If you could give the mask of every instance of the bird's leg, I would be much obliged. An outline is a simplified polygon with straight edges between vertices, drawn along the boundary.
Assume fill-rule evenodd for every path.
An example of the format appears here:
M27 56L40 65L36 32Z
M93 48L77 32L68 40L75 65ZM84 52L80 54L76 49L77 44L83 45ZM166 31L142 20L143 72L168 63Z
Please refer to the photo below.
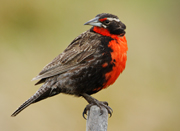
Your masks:
M87 111L91 109L89 108L94 105L97 105L100 109L100 113L102 116L103 112L102 107L105 107L110 115L111 118L112 114L113 111L112 108L111 109L108 105L108 102L104 101L99 101L91 96L85 93L82 94L82 95L86 100L89 104L86 106L83 112L83 114L82 114L85 119L86 119L84 115L86 114L87 116Z

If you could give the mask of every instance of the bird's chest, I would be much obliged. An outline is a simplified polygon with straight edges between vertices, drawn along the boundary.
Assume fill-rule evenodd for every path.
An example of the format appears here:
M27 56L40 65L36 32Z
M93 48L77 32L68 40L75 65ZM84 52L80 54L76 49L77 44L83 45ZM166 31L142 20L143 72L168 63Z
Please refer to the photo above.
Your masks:
M110 54L111 56L111 60L110 64L112 65L112 69L111 71L106 73L105 76L106 81L103 86L103 88L105 88L114 83L120 74L125 68L127 57L126 53L127 51L127 44L125 36L123 38L115 39L117 40L112 40L109 42L108 47L112 50Z

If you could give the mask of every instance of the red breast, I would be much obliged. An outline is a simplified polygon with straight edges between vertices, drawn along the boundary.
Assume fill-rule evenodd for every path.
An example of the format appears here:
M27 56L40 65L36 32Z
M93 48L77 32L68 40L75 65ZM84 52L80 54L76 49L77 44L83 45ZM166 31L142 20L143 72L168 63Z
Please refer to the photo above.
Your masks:
M105 84L104 82L103 88L105 88L114 83L122 71L125 69L127 57L127 50L128 50L126 38L127 37L123 36L111 34L110 33L107 29L98 27L94 27L94 29L93 30L98 33L104 35L102 36L107 36L112 38L114 40L112 40L108 43L108 47L110 47L112 49L111 56L112 59L111 64L114 64L112 71L105 74L106 82ZM104 66L108 63L106 63L101 66Z

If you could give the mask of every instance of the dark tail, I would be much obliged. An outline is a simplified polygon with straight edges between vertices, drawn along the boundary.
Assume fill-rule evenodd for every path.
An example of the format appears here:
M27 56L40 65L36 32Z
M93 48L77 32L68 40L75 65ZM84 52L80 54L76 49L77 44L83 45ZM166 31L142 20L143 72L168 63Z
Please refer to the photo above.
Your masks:
M14 117L27 107L33 103L34 103L41 100L46 98L49 97L50 93L52 89L46 86L47 85L42 85L42 87L31 97L20 106L11 116Z

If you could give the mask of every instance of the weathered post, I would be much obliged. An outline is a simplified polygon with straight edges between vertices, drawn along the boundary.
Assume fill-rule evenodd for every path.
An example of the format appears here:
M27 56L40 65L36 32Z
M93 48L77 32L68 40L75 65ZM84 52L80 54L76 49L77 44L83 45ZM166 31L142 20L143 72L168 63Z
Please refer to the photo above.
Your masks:
M107 131L108 121L108 113L106 108L102 107L103 113L102 115L100 112L100 108L97 106L92 106L88 112L86 127L86 131Z

